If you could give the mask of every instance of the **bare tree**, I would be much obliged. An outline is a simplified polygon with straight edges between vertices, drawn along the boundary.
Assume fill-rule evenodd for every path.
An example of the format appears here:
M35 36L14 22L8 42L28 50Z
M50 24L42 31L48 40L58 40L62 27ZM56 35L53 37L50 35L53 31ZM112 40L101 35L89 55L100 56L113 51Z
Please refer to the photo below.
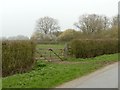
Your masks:
M61 28L58 26L58 24L57 20L50 17L42 17L44 18L40 18L37 22L36 30L37 30L44 34L52 34L52 32L57 31Z
M37 30L33 32L31 38L33 40L40 41L38 40L43 40L43 34Z
M89 15L83 15L79 17L79 21L76 23L74 25L83 32L86 33L93 33L98 32L102 30L104 30L109 27L109 22L108 24L109 20L106 16L100 16L95 14L91 14Z

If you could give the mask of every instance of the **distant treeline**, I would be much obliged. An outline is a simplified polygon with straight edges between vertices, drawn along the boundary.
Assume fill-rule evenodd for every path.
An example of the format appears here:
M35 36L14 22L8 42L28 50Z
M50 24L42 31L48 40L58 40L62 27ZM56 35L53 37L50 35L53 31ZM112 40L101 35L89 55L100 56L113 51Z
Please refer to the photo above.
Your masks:
M18 35L16 36L4 37L0 37L0 40L29 40L29 37L22 35Z
M118 17L117 15L111 18L108 17L103 15L91 14L83 14L85 15L81 15L78 19L78 21L73 24L76 28L77 29L71 29L71 28L64 30L61 31L60 27L57 20L53 18L49 17L43 17L39 19L38 20L36 25L35 30L31 37L32 40L34 40L39 43L44 43L48 42L48 43L52 41L52 43L55 42L63 42L70 41L74 39L108 39L113 38L117 39L118 37Z

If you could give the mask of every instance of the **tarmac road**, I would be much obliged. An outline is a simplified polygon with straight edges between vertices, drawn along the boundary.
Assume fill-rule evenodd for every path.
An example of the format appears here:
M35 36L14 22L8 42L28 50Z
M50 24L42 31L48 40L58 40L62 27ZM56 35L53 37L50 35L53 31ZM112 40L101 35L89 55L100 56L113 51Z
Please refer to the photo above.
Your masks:
M118 88L118 63L114 63L114 64L109 65L105 67L90 74L86 76L84 76L81 78L76 79L69 82L65 83L64 84L57 87L55 88Z

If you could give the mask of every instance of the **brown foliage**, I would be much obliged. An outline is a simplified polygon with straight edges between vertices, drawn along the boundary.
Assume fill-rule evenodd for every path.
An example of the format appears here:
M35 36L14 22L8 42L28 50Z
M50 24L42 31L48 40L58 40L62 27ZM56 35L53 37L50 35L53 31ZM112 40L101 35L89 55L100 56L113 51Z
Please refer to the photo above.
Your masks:
M100 55L109 54L117 53L118 51L118 40L114 39L105 39L107 40L103 39L105 40L101 39L95 39L97 40L93 39L95 40L91 39L87 39L85 40L74 40L70 42L71 52L76 58L88 58L95 57Z
M31 41L27 40L19 41L15 41L15 40L13 41L3 41L2 44L2 75L5 76L12 75L16 73L21 73L25 72L31 68L34 62L34 57L35 43Z

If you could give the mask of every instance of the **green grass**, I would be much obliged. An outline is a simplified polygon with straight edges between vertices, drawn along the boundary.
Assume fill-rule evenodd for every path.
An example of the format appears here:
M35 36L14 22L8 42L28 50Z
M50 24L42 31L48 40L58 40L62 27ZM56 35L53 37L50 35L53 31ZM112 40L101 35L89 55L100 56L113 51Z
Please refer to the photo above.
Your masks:
M12 76L6 77L2 79L3 88L50 88L55 87L65 82L69 81L78 77L80 77L88 74L92 72L105 66L114 62L117 62L118 58L118 54L112 54L110 55L106 55L100 56L93 58L86 59L82 59L68 58L67 61L71 63L68 64L64 63L49 63L44 61L40 61L36 62L36 63L32 71L27 73L21 74L17 74ZM77 63L72 63L74 62L79 62Z
M38 43L37 48L48 49L46 48L50 49L48 48L59 49L63 49L64 48L64 44L39 44Z
M49 58L50 58L50 55L53 59L54 58L58 57L52 52L48 50L51 49L61 57L64 57L62 56L63 54L64 44L39 44L36 46L37 52L40 52L35 54L37 55L34 57L40 58L38 57L43 56ZM62 50L61 51L61 49L62 49Z
M0 90L2 89L2 78L0 76Z

